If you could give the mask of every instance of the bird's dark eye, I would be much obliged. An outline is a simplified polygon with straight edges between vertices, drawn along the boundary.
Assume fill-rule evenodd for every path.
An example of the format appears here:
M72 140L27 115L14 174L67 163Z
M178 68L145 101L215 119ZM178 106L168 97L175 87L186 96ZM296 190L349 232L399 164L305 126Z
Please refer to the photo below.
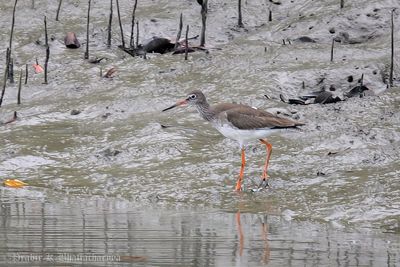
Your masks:
M190 95L189 94L189 99L192 100L196 99L196 95L194 94Z

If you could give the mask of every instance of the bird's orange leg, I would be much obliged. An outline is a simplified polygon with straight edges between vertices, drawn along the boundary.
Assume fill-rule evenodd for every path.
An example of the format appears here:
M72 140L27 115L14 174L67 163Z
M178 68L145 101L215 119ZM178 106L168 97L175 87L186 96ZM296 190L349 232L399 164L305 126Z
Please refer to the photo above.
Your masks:
M264 186L268 186L268 180L267 182L268 176L267 172L268 168L269 162L271 156L272 150L272 145L265 139L260 139L260 141L261 143L266 145L266 150L267 154L265 163L263 172L262 181L260 185L260 187L262 186L264 182L267 184Z
M245 164L246 163L245 156L245 152L244 148L242 148L241 153L241 162L242 160L240 172L236 185L235 190L240 191L242 186L243 177Z

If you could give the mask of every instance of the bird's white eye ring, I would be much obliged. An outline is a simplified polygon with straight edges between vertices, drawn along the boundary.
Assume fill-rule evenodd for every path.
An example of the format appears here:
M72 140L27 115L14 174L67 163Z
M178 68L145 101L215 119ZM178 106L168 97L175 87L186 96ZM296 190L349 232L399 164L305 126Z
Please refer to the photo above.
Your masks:
M196 95L194 94L190 95L189 94L189 99L194 100L192 99L196 99Z

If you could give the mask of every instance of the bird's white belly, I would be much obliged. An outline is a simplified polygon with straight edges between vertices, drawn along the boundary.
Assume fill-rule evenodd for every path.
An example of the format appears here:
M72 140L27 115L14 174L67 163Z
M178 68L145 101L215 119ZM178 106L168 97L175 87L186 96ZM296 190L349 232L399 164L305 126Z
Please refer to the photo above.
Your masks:
M240 143L241 146L251 141L253 141L258 139L265 138L270 135L274 133L279 131L279 129L267 129L269 128L262 129L246 130L242 130L237 128L233 128L226 124L222 124L224 125L215 125L216 129L222 134L226 137L231 139L236 140Z

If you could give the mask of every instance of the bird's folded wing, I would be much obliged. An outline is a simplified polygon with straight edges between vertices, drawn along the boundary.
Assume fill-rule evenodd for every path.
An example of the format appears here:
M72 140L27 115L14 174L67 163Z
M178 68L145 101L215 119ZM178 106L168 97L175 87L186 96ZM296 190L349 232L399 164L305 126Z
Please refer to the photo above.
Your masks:
M303 123L299 122L289 119L276 116L268 112L254 109L250 111L250 110L231 109L225 112L228 121L235 127L245 130L253 129L270 128L292 128L298 126L303 125Z

